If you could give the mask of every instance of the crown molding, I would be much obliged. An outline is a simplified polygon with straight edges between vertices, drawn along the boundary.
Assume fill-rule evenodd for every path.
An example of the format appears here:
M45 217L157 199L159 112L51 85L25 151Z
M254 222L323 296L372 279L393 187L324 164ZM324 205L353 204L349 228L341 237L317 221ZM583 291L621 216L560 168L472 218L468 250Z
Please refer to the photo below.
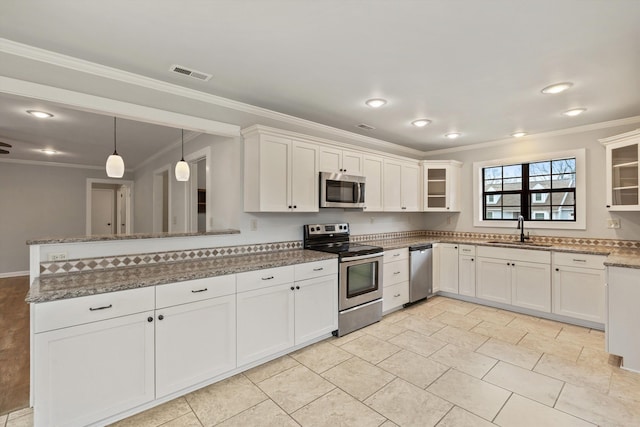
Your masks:
M390 142L347 131L293 116L259 107L159 80L54 52L16 42L6 39L0 38L0 52L6 53L88 74L171 94L254 115L329 134L389 150L393 150L415 156L421 156L423 152Z
M53 162L33 160L11 159L0 159L0 163L8 163L28 165L43 166L60 167L81 169L100 170L104 170L103 166L84 165L67 163Z
M474 144L437 150L423 152L424 157L458 152L485 148L514 143L514 141L520 142L534 139L565 135L621 126L640 122L640 115L627 118L614 120L592 124L585 125L553 131L527 135L520 138L510 138Z

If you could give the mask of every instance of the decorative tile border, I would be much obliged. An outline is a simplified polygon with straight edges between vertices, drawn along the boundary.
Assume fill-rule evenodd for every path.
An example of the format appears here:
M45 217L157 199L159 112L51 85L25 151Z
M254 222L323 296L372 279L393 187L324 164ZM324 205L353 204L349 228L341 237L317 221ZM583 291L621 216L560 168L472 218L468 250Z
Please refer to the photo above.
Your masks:
M397 239L401 239L422 237L426 235L424 231L404 231L402 232L389 232L385 233L365 234L361 235L351 236L350 241L355 242L361 242L377 240Z
M40 262L40 274L43 275L100 270L130 266L139 266L190 260L201 260L229 256L255 254L299 249L303 247L302 241L287 241L281 242L222 247L207 248L188 250L113 256L83 259L68 260L61 262Z

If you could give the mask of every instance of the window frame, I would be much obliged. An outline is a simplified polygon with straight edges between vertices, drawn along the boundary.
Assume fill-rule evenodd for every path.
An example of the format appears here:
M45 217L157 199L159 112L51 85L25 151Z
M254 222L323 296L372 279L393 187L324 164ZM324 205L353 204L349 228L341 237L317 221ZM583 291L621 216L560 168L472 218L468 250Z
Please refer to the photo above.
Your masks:
M483 218L484 212L484 191L483 169L488 167L503 166L518 164L533 163L541 161L558 160L568 158L575 158L576 163L575 180L575 220L526 220L526 227L536 229L563 229L586 230L586 148L559 152L541 153L533 155L477 162L473 162L473 177L474 181L473 192L473 227L515 228L516 219L500 220ZM538 190L533 190L529 194L534 193ZM541 192L550 192L545 189Z

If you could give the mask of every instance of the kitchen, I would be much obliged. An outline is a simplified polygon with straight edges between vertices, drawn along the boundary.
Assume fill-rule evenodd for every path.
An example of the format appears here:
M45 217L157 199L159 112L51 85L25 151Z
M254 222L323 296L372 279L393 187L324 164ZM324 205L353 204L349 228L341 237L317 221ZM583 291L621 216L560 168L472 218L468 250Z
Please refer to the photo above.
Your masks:
M589 108L582 117L567 118L560 114L565 109L564 104L581 100L582 93L589 88L579 80L574 82L574 87L570 88L565 94L545 95L540 93L542 88L551 83L573 79L574 73L562 78L546 79L544 76L537 76L540 82L528 96L533 104L545 104L537 107L549 114L549 110L558 109L556 119L554 111L553 125L547 125L546 128L533 122L525 121L522 125L507 119L509 126L537 126L538 131L526 129L531 134L520 139L510 138L509 133L519 129L512 128L503 131L504 134L494 134L494 137L476 140L477 145L468 147L456 144L456 148L447 148L448 140L442 140L442 126L448 127L455 124L442 122L442 118L426 126L424 132L438 132L430 137L435 143L429 149L414 149L384 142L398 139L391 136L379 137L383 135L383 126L379 132L370 131L365 134L344 131L336 128L323 127L312 123L254 108L251 113L243 113L245 116L241 120L229 120L228 112L221 111L221 107L206 104L205 99L212 101L213 98L199 95L199 101L182 99L177 94L185 95L185 92L175 91L162 97L148 88L137 88L143 98L134 98L131 91L131 81L117 83L112 80L108 85L104 74L96 78L82 71L90 64L74 63L74 70L60 65L44 65L44 52L35 49L30 50L29 55L24 54L26 47L6 42L3 43L3 64L2 74L4 76L2 89L3 91L37 99L56 101L70 106L84 102L85 110L99 110L107 114L116 108L110 101L119 96L119 101L130 104L126 112L118 114L125 117L144 119L145 115L153 116L157 120L157 112L142 112L139 109L134 111L131 105L137 105L144 99L144 103L166 112L161 116L164 123L175 128L185 127L187 129L214 134L219 136L201 136L185 144L185 156L202 148L209 148L211 155L207 157L211 160L210 179L208 181L211 185L209 230L239 230L240 234L202 235L202 236L168 238L158 246L157 242L141 240L136 242L122 241L116 244L112 242L79 242L68 245L65 249L68 259L83 259L101 256L101 248L112 255L123 254L176 251L184 249L248 246L270 242L294 242L294 244L300 244L302 240L302 226L306 224L348 223L355 238L381 240L381 234L400 238L420 237L424 235L410 235L414 231L430 230L437 234L428 237L437 242L446 233L453 233L447 237L468 237L460 234L506 235L515 238L520 233L515 229L516 221L511 221L507 228L476 226L475 222L479 216L474 213L481 204L472 201L479 196L474 189L479 187L473 184L478 175L474 173L474 164L502 159L516 159L526 157L523 161L532 162L552 159L535 158L542 154L586 150L581 167L579 163L576 172L585 174L582 182L587 184L581 190L579 185L575 192L586 191L585 196L576 195L576 214L586 213L585 222L574 229L552 229L551 227L535 228L534 221L526 221L526 230L530 232L533 242L543 241L542 236L559 237L568 236L575 239L637 241L640 228L637 211L615 211L606 209L606 196L609 188L605 182L605 147L598 140L636 130L638 121L633 116L637 116L637 111L619 112L618 115L602 116L602 119L593 121L589 118L589 114L597 115L604 107L591 107L590 105L567 105L567 108L574 106ZM361 152L370 158L381 157L387 161L387 171L402 176L402 165L413 159L416 166L416 186L422 190L417 193L419 200L413 207L415 212L403 212L411 210L411 206L405 206L402 194L393 206L386 209L383 207L370 213L366 211L349 211L350 210L328 209L328 210L318 209L307 213L282 212L274 213L274 209L268 209L270 212L257 212L255 206L247 207L249 193L244 187L247 182L246 171L258 170L242 166L247 164L246 152L244 151L248 139L239 133L241 129L245 132L257 123L263 126L257 129L258 138L270 133L278 133L278 138L300 140L307 144L325 147L325 152L338 149L342 152ZM424 211L424 194L422 189L424 164L420 162L440 161L455 161L462 164L459 171L460 193L460 213ZM400 103L399 99L389 100L389 105L373 110L364 105L366 98L399 96L393 94L387 95L386 91L372 91L368 88L365 95L358 100L358 112L355 117L364 123L368 122L377 126L383 114L396 115L394 104ZM449 308L438 314L450 313L440 318L451 322L459 322L457 326L467 325L469 321L459 318L475 310L477 315L487 313L479 308L471 308L466 301L447 300L437 304ZM14 180L28 174L40 174L48 167L41 164L3 162L0 169L11 174L4 181ZM196 114L196 117L205 115L226 123L234 123L236 128L223 127L220 122L213 123L213 119L206 123L194 120L188 122L180 122L179 118L170 114L175 111L173 105L185 106L181 112L186 113L196 104L204 112ZM155 166L180 160L180 146L165 154L165 158L157 159L157 163L146 168L148 170L141 173L137 171L126 179L135 179L136 174L151 176ZM446 417L479 415L463 404L456 404L453 411L447 404L439 401L441 408L448 408L433 424ZM355 400L347 399L355 411L362 411L371 415L366 405L361 403L379 389L373 391L365 396L354 396ZM20 263L13 264L17 267L7 266L3 272L29 271L28 255L21 255ZM507 410L525 402L532 404L515 391L505 407ZM400 380L389 381L389 389L384 391L391 393L394 387L399 392L398 386L404 392L411 388ZM12 243L17 247L22 246L24 240L39 239L52 234L55 230L49 229L47 233L24 236L22 242ZM143 219L134 222L134 232L153 232ZM264 396L242 376L238 377L238 387L247 388L257 393L254 394ZM134 206L134 216L140 211L140 216L149 218L152 215L145 207ZM261 406L256 411L268 406L272 410L276 409L271 400L261 400L261 397L255 396ZM339 389L332 388L321 395L325 396L324 402L338 394ZM19 37L19 30L10 38L11 33L2 34L11 40L26 42L29 39ZM398 333L392 337L382 334L390 340L404 334L405 337L412 334L390 327L385 329L394 329ZM176 209L178 226L186 223L181 209ZM507 415L499 415L494 422L508 424ZM286 198L286 188L278 187L278 201L281 202L283 193ZM377 426L385 420L374 416L369 423ZM430 397L423 389L430 386L433 381L419 387L424 392L415 394ZM125 147L119 141L118 148L127 162ZM345 341L349 336L361 338L361 341L371 342L367 336L345 335ZM332 348L327 350L330 354L340 353L339 359L348 356ZM424 130L410 125L404 133ZM467 136L464 129L446 129L460 131L462 135L459 139L463 141ZM294 357L283 358L281 363L293 364ZM382 195L395 195L393 191L384 191L384 182L382 182ZM146 194L150 193L146 190L140 190L137 183L133 191ZM394 319L409 326L409 320L399 319L399 314ZM49 211L55 211L55 200L50 201ZM519 320L515 323L524 326L527 322L521 319L511 319L511 321ZM57 67L55 73L46 73L47 67ZM452 369L445 379L454 374L459 375L459 370ZM109 153L109 146L102 155L102 164ZM621 228L607 228L610 220ZM398 347L396 344L379 345L390 349ZM573 412L566 409L558 411L564 416ZM25 229L19 224L7 225L15 229ZM555 331L557 336L566 335L561 332L562 325ZM496 415L480 414L492 421ZM392 121L406 121L409 117L395 118ZM425 109L420 116L432 118ZM323 388L333 387L318 380ZM46 88L28 84L31 82L37 82ZM623 96L617 98L617 102L624 105ZM367 362L386 363L375 358ZM25 69L35 74L31 76L24 75ZM304 108L294 115L304 116ZM263 379L265 381L278 375L273 374ZM636 91L626 89L625 96ZM637 99L628 104L637 107ZM110 130L106 129L107 140L111 136ZM486 100L492 98L486 95L478 98ZM352 125L348 125L349 130L353 129L362 132ZM66 88L66 92L56 91L57 88ZM621 2L621 6L630 7L628 3ZM75 82L75 86L69 85L69 79ZM289 409L302 410L294 405ZM51 247L52 251L57 251L54 243ZM83 217L78 222L84 227ZM485 238L485 242L494 239L494 237ZM467 126L466 121L457 126ZM172 189L179 189L179 182ZM600 423L594 419L587 420L595 423ZM2 28L14 28L14 24ZM434 335L440 331L430 330ZM241 410L253 408L254 404ZM434 303L444 298L435 298ZM367 198L371 197L367 187ZM349 342L341 341L345 347ZM100 176L104 177L103 166ZM402 425L401 419L394 420ZM186 231L177 228L172 231ZM591 389L579 390L585 393ZM384 415L385 409L378 409ZM383 329L384 321L378 329ZM320 349L328 349L323 344ZM576 385L571 380L566 383ZM390 413L386 418L393 419ZM102 106L97 108L96 101ZM633 78L627 81L633 84ZM495 237L499 241L503 236ZM384 393L378 396L382 400ZM289 209L287 202L284 209ZM84 186L84 178L80 178ZM564 398L559 401L566 403ZM61 12L51 12L57 15ZM69 60L69 57L59 58ZM179 414L187 417L189 414ZM382 420L376 424L376 419ZM208 138L210 143L203 140ZM17 19L18 15L11 15ZM384 390L383 384L379 388ZM384 332L392 334L389 330ZM323 374L327 369L321 370ZM477 251L480 246L475 246ZM400 169L396 165L401 164Z

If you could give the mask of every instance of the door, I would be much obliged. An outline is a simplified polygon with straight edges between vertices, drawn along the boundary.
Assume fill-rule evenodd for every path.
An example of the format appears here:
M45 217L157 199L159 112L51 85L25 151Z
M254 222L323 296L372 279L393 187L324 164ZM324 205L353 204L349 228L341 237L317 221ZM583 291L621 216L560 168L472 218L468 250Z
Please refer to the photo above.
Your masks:
M261 359L294 346L294 306L295 300L294 293L295 287L292 283L238 293L236 297L237 305L237 365L240 367L244 365Z
M440 277L439 290L444 292L459 293L458 259L458 245L455 244L439 243Z
M290 211L289 207L290 195L290 154L291 140L272 136L262 136L260 144L260 190L259 194L260 200L260 211L269 212L283 212Z
M512 304L516 306L547 312L551 312L551 284L550 265L537 263L517 261L512 262L513 275L512 276Z
M154 331L153 312L147 312L36 334L34 350L37 376L35 380L35 426L82 426L91 424L99 420L154 400Z
M459 255L459 294L474 297L476 296L476 285L475 256L463 255Z
M106 235L114 233L114 213L115 209L114 202L114 196L115 194L113 189L93 188L91 195L91 235Z
M327 147L320 147L319 152L319 172L323 172L342 173L342 151L338 149Z
M383 159L380 157L368 156L364 156L363 161L363 174L366 178L365 189L365 205L364 210L370 212L383 211Z
M236 360L236 348L235 335L236 327L235 294L156 310L156 398L162 397L234 369Z
M511 281L512 273L510 261L501 259L477 257L476 278L476 293L478 298L480 298L507 304L511 304Z
M447 204L447 171L446 167L441 167L437 168L433 167L427 167L425 171L425 197L424 210L434 210L438 211L442 210L446 210Z
M605 284L604 270L588 269L565 266L557 266L553 274L553 313L600 323L604 323L605 319L604 315L605 311Z
M319 202L318 146L302 142L293 141L292 145L291 168L291 198L290 203L293 207L292 212L318 212Z
M356 175L361 176L363 173L363 155L360 153L349 151L342 151L342 165L343 173L350 175Z
M402 204L402 211L421 211L420 200L420 168L418 165L408 164L403 164L401 172L401 182Z
M383 178L384 182L383 191L384 199L383 197L384 211L402 211L401 181L402 171L402 167L400 163L384 160L384 169Z
M337 275L334 275L305 280L295 283L296 287L295 296L295 344L297 345L308 341L338 329L338 301L337 294L338 284Z

